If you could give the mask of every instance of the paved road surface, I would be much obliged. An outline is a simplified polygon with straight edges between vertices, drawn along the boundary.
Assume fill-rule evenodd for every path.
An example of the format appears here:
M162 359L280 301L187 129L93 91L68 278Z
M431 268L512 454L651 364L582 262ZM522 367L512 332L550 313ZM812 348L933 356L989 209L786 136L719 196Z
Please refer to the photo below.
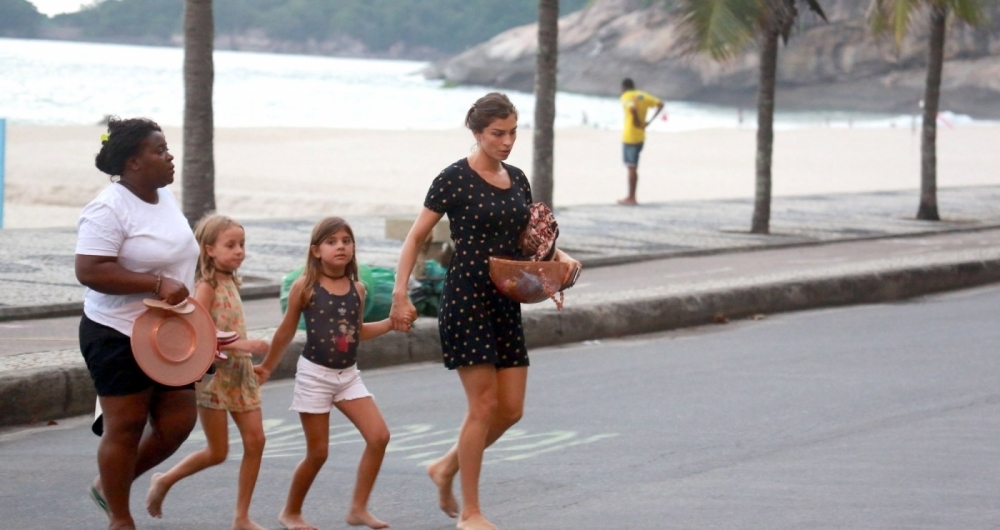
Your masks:
M989 287L897 304L819 310L656 335L534 351L526 418L487 454L482 497L489 517L506 529L871 529L904 528L981 529L1000 527L1000 444L1000 393L997 388L1000 287ZM372 511L401 529L442 530L454 527L435 507L435 496L420 464L448 447L463 413L463 398L455 375L434 364L368 371L365 376L395 435L372 501ZM0 436L0 528L101 529L105 521L84 494L94 471L97 439L87 431L85 418L31 431L7 431ZM230 462L178 484L165 503L166 518L158 522L140 514L148 477L137 482L132 501L140 528L170 530L226 529L232 509L238 463ZM267 385L264 398L269 442L252 514L272 529L303 442L296 417L286 410L292 387L288 381ZM361 445L355 432L338 415L333 424L331 457L307 501L307 515L322 528L341 528ZM180 452L184 455L200 445L196 435ZM231 456L240 455L236 441Z

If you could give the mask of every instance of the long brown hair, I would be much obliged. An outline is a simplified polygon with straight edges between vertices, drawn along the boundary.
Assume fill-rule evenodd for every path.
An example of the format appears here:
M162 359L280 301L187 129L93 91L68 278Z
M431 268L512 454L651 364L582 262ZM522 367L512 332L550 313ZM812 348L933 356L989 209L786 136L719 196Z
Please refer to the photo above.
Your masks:
M230 217L216 214L209 214L201 219L195 227L194 235L199 247L199 258L195 281L204 281L213 287L217 287L216 273L217 269L214 260L207 254L207 247L215 245L220 235L226 230L232 227L238 227L243 228L243 226ZM241 281L236 271L232 271L233 280L237 287L241 285Z
M341 230L346 230L355 244L354 252L350 261L345 268L345 274L351 281L359 281L359 269L356 254L356 240L352 228L342 217L328 217L321 220L314 226L310 240L310 246L307 252L307 262L300 280L303 284L302 304L307 305L312 295L313 288L322 276L322 264L320 259L313 254L313 249L318 246L329 237Z

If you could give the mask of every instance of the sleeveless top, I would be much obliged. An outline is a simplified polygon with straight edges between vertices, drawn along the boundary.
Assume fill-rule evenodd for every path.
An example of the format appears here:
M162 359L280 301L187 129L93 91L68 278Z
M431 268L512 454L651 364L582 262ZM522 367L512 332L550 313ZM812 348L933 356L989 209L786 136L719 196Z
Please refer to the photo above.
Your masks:
M333 369L348 368L356 363L356 355L362 321L360 296L352 280L348 293L341 295L330 294L318 281L313 287L313 292L309 302L303 309L303 314L306 321L307 340L301 356L316 364Z
M214 291L214 301L209 311L217 329L221 331L230 331L238 333L240 339L247 339L247 335L243 307L238 288L231 276L218 281ZM247 352L240 352L241 355L250 356Z

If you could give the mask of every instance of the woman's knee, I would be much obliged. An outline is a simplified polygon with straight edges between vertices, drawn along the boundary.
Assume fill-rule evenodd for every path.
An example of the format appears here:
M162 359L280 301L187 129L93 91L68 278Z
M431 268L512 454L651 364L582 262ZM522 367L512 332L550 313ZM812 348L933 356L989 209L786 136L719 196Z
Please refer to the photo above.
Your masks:
M505 429L514 425L523 417L523 406L520 405L514 406L509 405L505 406L501 405L498 409L496 416L497 422L503 425Z
M496 396L488 395L482 395L470 403L468 412L470 420L478 422L491 422L495 420L499 408L499 404Z

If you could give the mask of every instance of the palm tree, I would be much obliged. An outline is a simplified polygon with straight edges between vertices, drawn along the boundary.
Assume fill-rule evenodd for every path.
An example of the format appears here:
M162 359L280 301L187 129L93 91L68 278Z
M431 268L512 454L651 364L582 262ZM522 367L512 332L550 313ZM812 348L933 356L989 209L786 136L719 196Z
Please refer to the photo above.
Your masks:
M920 220L940 220L937 206L936 187L936 125L939 109L946 29L949 13L974 27L980 24L985 18L984 10L988 0L873 0L868 14L873 32L878 35L892 32L898 49L918 14L926 12L930 26L927 73L923 109L921 152L921 188L920 201L916 218Z
M213 54L214 26L212 0L184 0L184 79L185 101L183 124L183 135L182 198L184 215L192 226L206 214L215 210L214 175L214 139L213 94L214 72Z
M681 28L694 51L709 54L713 59L721 61L735 57L754 44L759 45L760 61L760 77L758 93L758 114L755 201L751 233L769 233L771 193L771 166L773 147L773 121L779 38L786 43L799 13L797 4L802 3L825 21L826 16L817 0L680 0L679 6L682 17Z
M553 209L553 164L555 101L557 81L558 37L558 22L559 0L539 0L538 45L536 58L535 95L535 126L533 138L532 194L535 202L544 202Z

